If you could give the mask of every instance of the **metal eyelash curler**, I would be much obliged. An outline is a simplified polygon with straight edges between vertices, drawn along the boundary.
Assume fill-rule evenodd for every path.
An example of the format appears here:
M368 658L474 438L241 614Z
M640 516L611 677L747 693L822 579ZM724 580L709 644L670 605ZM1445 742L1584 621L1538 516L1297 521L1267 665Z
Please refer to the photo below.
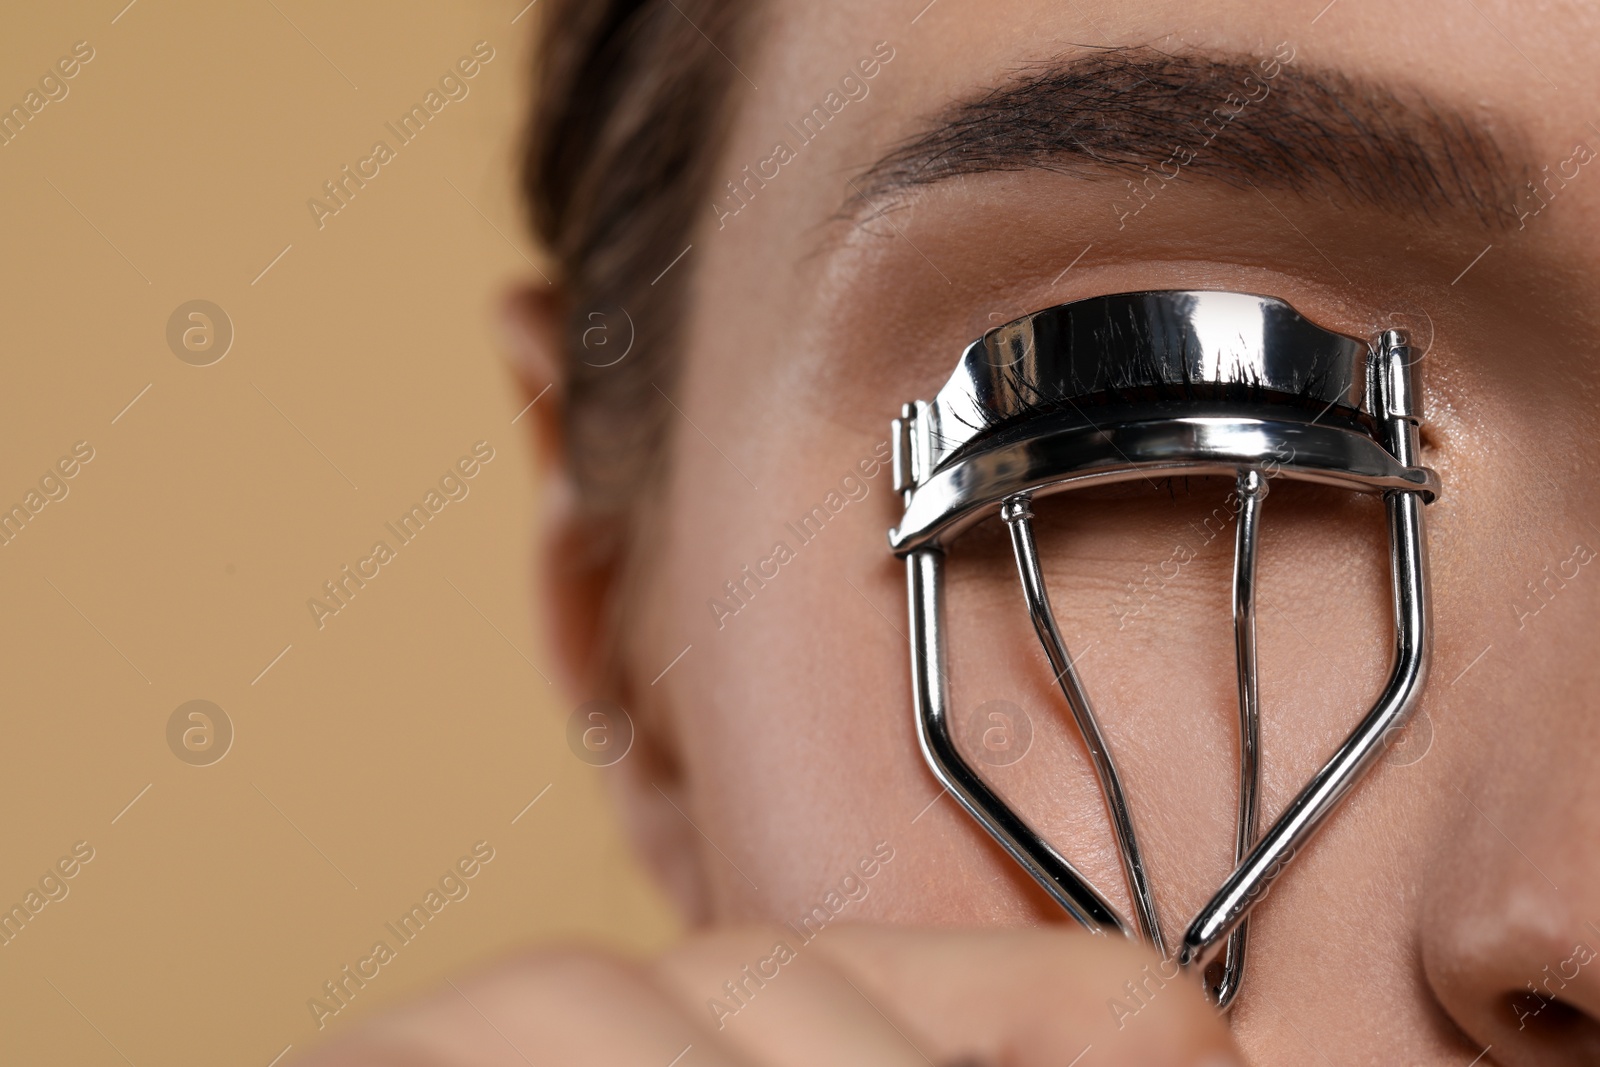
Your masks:
M1094 483L1178 475L1234 474L1240 503L1235 544L1233 603L1240 729L1235 869L1190 924L1174 956L1181 967L1201 977L1214 1003L1229 1007L1243 982L1249 913L1380 754L1386 732L1404 725L1424 685L1430 656L1428 582L1422 505L1440 492L1436 473L1418 464L1419 376L1403 332L1388 329L1372 343L1322 329L1276 298L1214 291L1152 291L1097 297L1044 309L990 331L967 347L953 376L932 401L907 404L892 425L894 479L906 507L888 542L907 565L913 691L920 747L936 778L1072 917L1093 931L1138 936L1169 958L1119 771L1054 618L1036 551L1031 498ZM1389 532L1395 630L1394 660L1387 684L1368 713L1268 830L1259 832L1259 707L1255 652L1254 590L1259 523L1270 474L1384 495ZM1026 606L1099 780L1135 912L1136 930L1072 864L994 793L954 745L950 730L941 602L945 549L964 530L995 514L1008 525Z

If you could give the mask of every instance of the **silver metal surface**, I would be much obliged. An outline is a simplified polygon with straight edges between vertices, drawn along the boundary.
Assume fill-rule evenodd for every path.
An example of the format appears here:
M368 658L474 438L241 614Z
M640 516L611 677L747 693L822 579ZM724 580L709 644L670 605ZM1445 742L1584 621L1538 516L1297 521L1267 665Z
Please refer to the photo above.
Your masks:
M1366 378L1367 343L1316 327L1283 301L1251 294L1203 291L1162 291L1109 295L1051 307L996 328L968 346L949 381L929 408L929 469L936 468L1010 422L1049 414L1093 416L1096 405L1135 402L1140 396L1163 395L1181 399L1248 396L1293 398L1310 412L1331 411L1335 416L1372 414Z
M1291 477L1358 490L1417 489L1434 496L1440 487L1433 471L1402 464L1377 441L1354 430L1293 419L1250 414L1192 414L1196 404L1174 405L1173 414L1153 415L1141 409L1134 418L1123 419L1120 412L1103 412L1100 424L1041 429L1040 435L990 447L948 464L916 485L899 526L889 532L890 545L897 553L951 537L990 513L1006 498L1027 492L1035 497L1091 482L1140 480L1168 475L1234 474L1239 468L1264 467ZM914 423L913 438L921 434L920 419Z
M1093 932L1128 933L1128 925L1117 911L1055 848L997 797L959 752L950 732L941 605L943 552L926 548L906 556L912 631L917 635L911 642L913 687L919 743L925 758L938 781L1038 883L1072 917Z
M1203 968L1215 954L1217 947L1267 893L1353 785L1357 783L1382 752L1384 731L1403 726L1416 705L1426 679L1431 654L1431 620L1422 501L1419 493L1388 491L1385 500L1390 537L1395 646L1389 680L1375 705L1244 859L1190 924L1177 957L1184 967ZM1378 390L1386 411L1381 426L1387 446L1401 463L1413 463L1419 450L1417 416L1406 413L1400 397L1392 397L1398 410L1388 414L1389 385L1410 362L1410 351L1399 331L1388 331L1380 338L1374 361L1383 387Z
M1032 513L1026 495L1008 498L1001 506L1001 517L1009 527L1020 578L1031 619L1094 766L1117 842L1141 935L1163 959L1167 955L1154 902L1119 773L1057 625L1045 586L1031 527Z
M1416 463L1421 376L1401 333L1389 330L1372 344L1325 330L1274 298L1234 293L1167 291L1103 296L1043 310L996 329L968 346L950 380L933 400L906 404L893 426L895 488L905 496L904 516L888 536L892 550L907 560L915 709L921 748L937 779L1072 916L1094 931L1134 933L1105 896L989 789L951 740L941 601L945 547L975 522L998 516L1008 524L1025 603L1101 785L1139 932L1165 956L1155 901L1116 764L1054 618L1032 530L1031 498L1091 483L1180 475L1235 475L1239 505L1233 595L1240 734L1234 871L1188 927L1175 958L1198 976L1221 955L1220 978L1206 990L1220 1006L1231 1004L1244 979L1248 914L1381 752L1384 733L1405 723L1425 682L1430 645L1423 505L1441 491L1437 475ZM1396 637L1390 682L1360 724L1265 833L1259 833L1260 709L1255 643L1255 584L1261 511L1270 475L1383 493L1388 514Z
M1261 508L1269 490L1269 483L1261 470L1252 468L1239 471L1235 492L1239 500L1233 580L1233 615L1240 724L1238 805L1236 823L1235 864L1243 860L1259 834L1260 740L1260 711L1256 656L1255 591ZM1242 986L1248 942L1248 918L1243 919L1229 936L1220 983L1209 991L1219 1007L1228 1008Z

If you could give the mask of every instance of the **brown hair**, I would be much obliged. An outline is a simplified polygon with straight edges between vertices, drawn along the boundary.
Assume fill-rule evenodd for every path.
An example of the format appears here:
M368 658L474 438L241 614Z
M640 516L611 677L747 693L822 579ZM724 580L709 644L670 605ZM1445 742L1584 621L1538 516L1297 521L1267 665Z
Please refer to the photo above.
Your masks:
M534 60L535 98L521 176L534 230L559 267L565 298L565 444L584 515L607 529L606 551L625 545L636 499L660 468L667 406L656 387L671 390L688 268L682 264L658 278L687 245L703 209L700 197L732 116L729 87L736 70L732 57L755 0L547 0ZM606 364L631 337L629 354L614 366ZM608 347L584 346L603 337Z

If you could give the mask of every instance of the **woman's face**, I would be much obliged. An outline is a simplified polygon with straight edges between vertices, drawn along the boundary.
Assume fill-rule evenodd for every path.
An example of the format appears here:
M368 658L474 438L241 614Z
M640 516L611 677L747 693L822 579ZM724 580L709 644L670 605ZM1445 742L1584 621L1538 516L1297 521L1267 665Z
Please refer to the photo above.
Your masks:
M1573 4L1168 1L906 0L872 4L777 1L731 82L740 109L689 251L669 268L691 274L683 374L672 387L671 476L650 526L648 578L629 608L629 709L666 756L615 767L643 846L695 914L799 921L883 842L894 852L839 919L945 924L1061 922L1061 915L935 783L917 751L911 708L903 568L885 547L900 504L885 463L889 421L906 401L931 398L967 342L989 327L1057 302L1136 289L1217 288L1281 296L1321 325L1360 336L1401 324L1427 347L1425 462L1440 471L1446 491L1428 510L1435 620L1433 670L1413 724L1254 914L1251 972L1232 1018L1243 1047L1259 1062L1466 1064L1486 1048L1502 1063L1600 1055L1600 778L1598 774L1600 481L1594 477L1600 276L1600 65L1593 62L1600 12ZM1237 741L1229 586L1233 530L1221 483L1184 482L1054 497L1038 506L1041 551L1059 620L1127 781L1165 928L1179 932L1231 868ZM1382 503L1277 479L1264 510L1259 601L1266 817L1275 815L1363 715L1385 679L1392 640ZM1125 912L1129 908L1101 799L1026 615L1004 535L982 528L957 542L947 577L953 716L992 782ZM888 151L936 128L945 109L1022 79L1034 85L910 151L899 168L873 167ZM1139 45L1115 91L1083 96L1072 74Z

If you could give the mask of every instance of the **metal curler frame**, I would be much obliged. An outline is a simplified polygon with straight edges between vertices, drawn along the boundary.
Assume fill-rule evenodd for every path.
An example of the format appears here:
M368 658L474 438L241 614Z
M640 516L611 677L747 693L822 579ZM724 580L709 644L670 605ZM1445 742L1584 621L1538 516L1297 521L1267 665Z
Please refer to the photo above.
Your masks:
M1405 723L1425 684L1431 644L1423 505L1440 492L1436 473L1418 465L1419 375L1402 332L1386 330L1373 344L1322 329L1277 298L1211 291L1157 291L1098 297L1045 309L998 328L968 346L955 373L933 402L908 403L892 425L894 479L906 508L888 543L907 566L913 699L920 749L937 780L1070 915L1092 932L1138 937L1169 958L1128 801L1111 751L1053 615L1032 532L1031 498L1092 483L1184 474L1232 474L1238 496L1233 601L1240 734L1234 871L1187 927L1173 956L1197 976L1220 959L1220 979L1206 991L1219 1008L1230 1007L1244 980L1249 914L1381 752L1385 733ZM1255 646L1255 580L1259 525L1270 474L1384 494L1388 522L1396 635L1391 675L1377 702L1270 828L1259 833L1260 713ZM997 796L956 748L950 726L942 602L945 550L968 526L996 514L1007 524L1027 609L1099 780L1135 914L1133 925L1055 848Z

